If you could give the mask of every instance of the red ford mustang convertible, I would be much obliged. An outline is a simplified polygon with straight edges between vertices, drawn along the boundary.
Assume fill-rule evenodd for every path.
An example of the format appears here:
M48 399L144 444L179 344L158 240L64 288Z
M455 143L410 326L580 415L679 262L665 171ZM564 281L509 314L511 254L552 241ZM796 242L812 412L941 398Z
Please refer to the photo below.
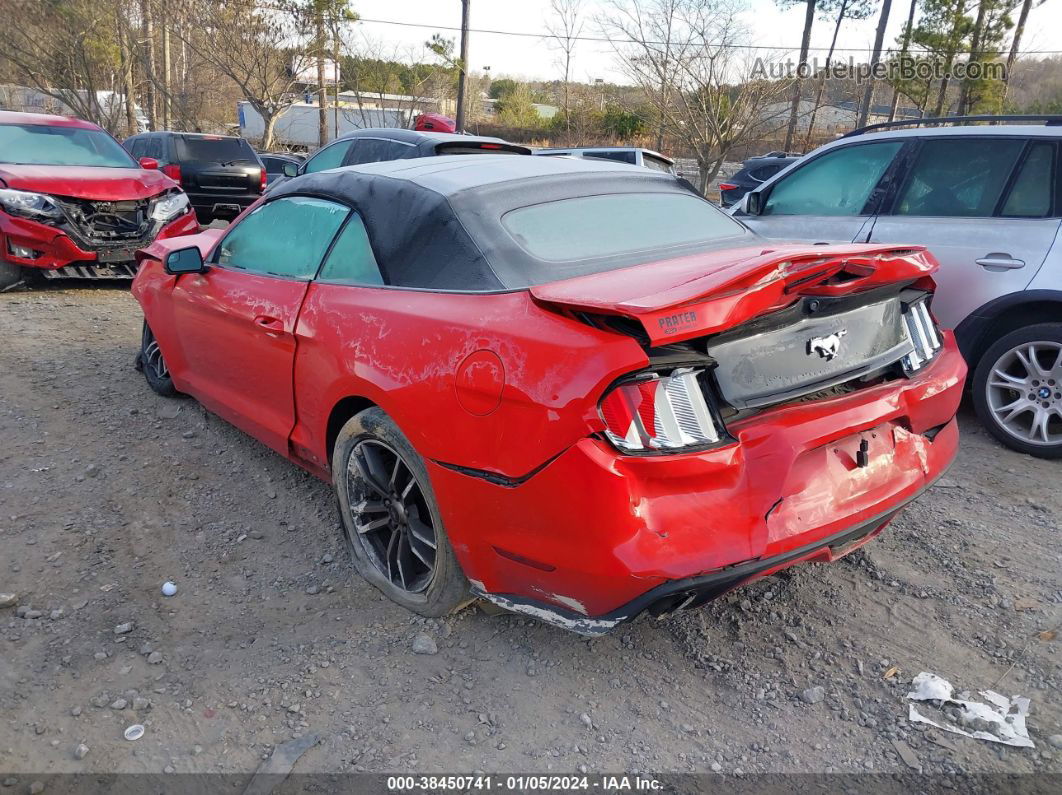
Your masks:
M580 633L600 633L647 610L654 615L703 603L741 584L803 561L832 561L875 535L950 464L958 446L955 418L966 369L950 333L937 329L930 310L935 262L922 248L866 245L816 246L768 244L668 175L604 161L486 156L387 162L305 175L280 186L226 229L156 243L144 251L133 291L146 314L140 363L150 386L162 394L185 393L302 467L333 483L357 571L395 601L423 615L443 615L476 596Z

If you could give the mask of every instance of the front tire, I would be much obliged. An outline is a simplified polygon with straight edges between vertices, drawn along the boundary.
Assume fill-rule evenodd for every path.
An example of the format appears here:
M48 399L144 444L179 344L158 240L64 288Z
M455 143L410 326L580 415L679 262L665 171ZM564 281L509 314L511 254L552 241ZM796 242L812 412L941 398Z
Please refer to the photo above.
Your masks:
M987 350L978 363L972 384L973 400L977 414L990 433L1009 448L1038 457L1052 459L1062 457L1062 323L1042 323L1019 329L1004 336Z
M469 587L446 535L426 468L418 454L396 425L380 408L369 408L350 419L339 432L332 458L333 483L339 503L342 524L358 572L391 600L422 616L437 617L449 614L470 600Z
M153 333L145 320L143 324L142 335L142 347L137 359L137 366L143 373L150 388L158 394L165 397L174 397L180 394L175 388L162 352Z

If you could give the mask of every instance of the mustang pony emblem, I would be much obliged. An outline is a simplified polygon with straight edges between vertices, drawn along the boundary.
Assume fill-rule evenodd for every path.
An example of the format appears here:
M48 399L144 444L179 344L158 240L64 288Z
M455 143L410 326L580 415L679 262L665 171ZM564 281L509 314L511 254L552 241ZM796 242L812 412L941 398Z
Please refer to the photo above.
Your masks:
M807 341L807 354L811 355L815 353L828 361L833 359L838 353L841 345L841 338L847 334L846 329L842 329L837 332L820 337L813 337Z

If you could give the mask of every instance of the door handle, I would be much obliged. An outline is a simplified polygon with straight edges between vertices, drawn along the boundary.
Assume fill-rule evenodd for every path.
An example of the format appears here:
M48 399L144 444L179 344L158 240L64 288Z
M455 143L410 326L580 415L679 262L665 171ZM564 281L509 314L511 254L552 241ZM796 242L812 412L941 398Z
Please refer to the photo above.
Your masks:
M260 315L255 317L254 321L255 325L270 333L282 333L284 329L283 321L269 316Z
M1019 259L1013 258L1007 253L999 253L996 252L987 254L985 257L974 260L977 264L991 271L998 271L1016 269L1021 268L1025 266L1025 261Z

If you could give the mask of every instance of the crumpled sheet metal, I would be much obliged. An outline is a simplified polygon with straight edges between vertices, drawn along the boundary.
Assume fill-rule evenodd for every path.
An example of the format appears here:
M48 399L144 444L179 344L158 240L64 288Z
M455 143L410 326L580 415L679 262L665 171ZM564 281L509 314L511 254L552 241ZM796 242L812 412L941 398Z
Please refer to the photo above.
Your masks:
M1036 747L1028 735L1026 720L1031 700L1020 696L1007 697L990 690L981 691L981 695L987 703L976 702L956 697L951 683L933 673L921 672L912 681L913 690L908 695L909 700L923 702L939 702L941 716L939 720L930 719L921 714L913 703L909 705L909 719L913 722L925 723L946 731L970 737L1017 747ZM974 724L979 719L989 725L989 729L975 728ZM958 709L959 720L953 720L947 713Z

